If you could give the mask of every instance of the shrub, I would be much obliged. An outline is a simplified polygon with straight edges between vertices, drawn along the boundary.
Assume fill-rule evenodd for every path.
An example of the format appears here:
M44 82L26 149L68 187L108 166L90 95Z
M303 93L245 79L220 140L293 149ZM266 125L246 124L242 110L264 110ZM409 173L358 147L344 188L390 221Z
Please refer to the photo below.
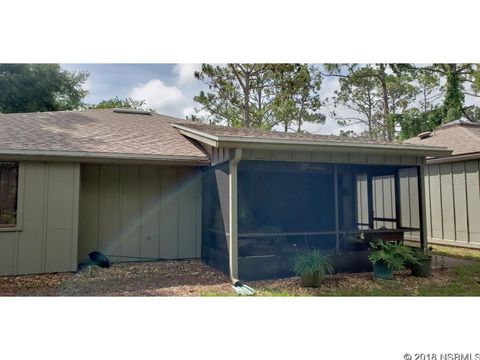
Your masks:
M298 255L294 260L294 264L292 270L299 276L305 279L311 279L315 278L322 279L325 275L333 273L333 268L331 258L329 254L323 254L320 250L316 249L306 253Z
M378 262L382 262L395 271L405 269L406 262L415 263L419 263L415 256L411 247L398 243L380 240L378 241L369 243L374 251L369 255L369 260L374 264Z

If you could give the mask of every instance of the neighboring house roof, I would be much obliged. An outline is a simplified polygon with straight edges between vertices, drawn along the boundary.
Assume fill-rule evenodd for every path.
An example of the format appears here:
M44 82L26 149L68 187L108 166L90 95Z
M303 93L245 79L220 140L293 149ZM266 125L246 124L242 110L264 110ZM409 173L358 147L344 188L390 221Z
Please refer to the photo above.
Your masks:
M452 155L455 156L480 152L480 124L470 122L466 119L461 119L442 125L433 131L420 134L405 141L407 143L418 145L437 146L442 146L447 147L453 151Z
M130 112L126 113L108 109L98 109L96 110L1 114L0 115L0 154L8 155L16 154L20 155L61 156L103 158L142 159L156 161L160 160L171 161L169 160L209 163L209 158L197 143L182 135L171 126L171 122L183 123L181 119L160 115L142 112L134 113Z
M184 135L216 147L272 148L273 149L285 148L292 149L303 149L319 150L326 149L344 151L359 151L409 153L428 156L434 155L443 156L448 155L452 153L445 148L419 145L402 144L391 142L341 136L281 132L246 128L232 128L223 126L194 123L177 123L171 124L175 127Z

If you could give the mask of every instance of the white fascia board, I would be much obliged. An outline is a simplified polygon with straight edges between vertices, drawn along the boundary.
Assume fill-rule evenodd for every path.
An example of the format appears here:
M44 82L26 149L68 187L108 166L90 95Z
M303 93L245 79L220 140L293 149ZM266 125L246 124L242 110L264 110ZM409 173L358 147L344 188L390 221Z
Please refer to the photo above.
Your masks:
M436 164L447 163L465 161L472 160L476 160L480 159L480 152L476 152L474 153L462 154L449 156L432 158L429 158L425 161L427 161L427 165L430 164Z
M177 129L180 133L181 134L187 137L201 142L214 147L219 147L218 142L218 137L213 136L194 130L183 128L185 127L177 126L176 124L172 124L173 127L177 128Z
M447 156L451 155L452 151L445 147L420 146L401 144L373 144L357 142L339 142L316 140L273 139L254 137L215 136L193 129L181 126L182 125L172 124L175 128L179 129L182 134L215 147L232 148L264 149L283 150L297 150L316 151L323 150L347 152L370 152L380 151L383 153L401 153L406 155L431 156Z
M207 156L203 158L193 156L189 156L142 154L104 153L92 152L78 152L74 151L70 152L50 150L52 151L20 150L0 149L0 158L22 158L48 160L49 159L60 159L82 161L89 162L99 160L118 161L161 162L189 163L202 165L211 163Z

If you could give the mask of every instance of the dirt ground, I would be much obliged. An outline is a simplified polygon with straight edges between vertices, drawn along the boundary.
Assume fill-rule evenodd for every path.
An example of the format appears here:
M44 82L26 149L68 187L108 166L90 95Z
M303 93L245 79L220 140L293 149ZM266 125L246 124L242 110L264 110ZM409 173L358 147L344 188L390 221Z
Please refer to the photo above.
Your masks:
M110 269L102 269L95 267L75 273L65 273L0 277L0 296L203 296L228 296L234 294L226 276L197 260L186 261L165 261L149 263L114 264ZM321 287L316 289L301 288L298 278L250 282L247 284L256 290L258 295L271 296L360 295L422 295L422 289L446 286L456 280L455 268L434 269L432 277L427 279L412 277L406 272L398 273L394 282L379 282L373 280L372 273L350 274L338 274L327 277Z
M131 263L115 264L106 270L96 267L83 270L77 273L63 273L19 276L0 277L0 296L196 296L208 291L229 291L230 287L227 276L207 266L198 260L187 261L166 261L147 263Z

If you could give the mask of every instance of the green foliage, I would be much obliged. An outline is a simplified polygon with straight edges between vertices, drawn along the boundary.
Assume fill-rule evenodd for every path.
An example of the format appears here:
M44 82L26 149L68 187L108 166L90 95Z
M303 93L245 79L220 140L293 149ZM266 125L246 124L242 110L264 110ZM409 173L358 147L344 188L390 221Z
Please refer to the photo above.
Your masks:
M443 67L445 72L446 78L446 92L444 101L443 105L445 114L444 115L444 123L451 121L456 120L462 117L462 111L464 100L464 96L462 87L462 83L461 79L460 74L457 70L456 64L444 64Z
M338 76L340 80L340 90L335 92L334 103L335 107L342 106L354 111L355 115L347 117L340 117L336 112L332 113L340 126L349 126L357 124L364 124L367 128L366 135L370 138L391 140L395 138L396 132L395 126L399 115L409 107L417 94L417 88L412 82L412 78L408 72L389 64L373 64L369 65L345 64L334 66L330 64L324 67L328 72L327 76Z
M398 137L402 140L415 136L419 133L433 130L439 125L465 116L474 121L478 121L480 117L473 107L464 108L465 94L478 96L480 89L480 66L476 64L431 64L427 65L397 64L370 64L366 65L348 64L328 64L324 66L329 76L339 76L341 89L335 94L334 103L353 110L355 115L343 118L333 113L339 124L344 125L364 124L367 128L366 135L372 138L378 138L391 140Z
M335 96L333 99L335 108L342 106L354 111L359 116L341 117L335 111L331 114L336 118L338 124L342 126L349 126L357 124L365 124L367 127L367 136L371 138L376 138L381 136L381 130L379 124L379 104L380 100L375 80L370 75L370 69L367 67L355 70L351 69L348 76L339 78L340 90L335 92ZM330 66L326 69L337 69L334 67Z
M423 112L418 108L413 108L406 111L399 117L397 121L401 128L399 135L399 140L405 140L414 137L423 132L432 131L436 128L441 125L444 117L444 112L443 107L437 106L427 112Z
M326 119L325 115L319 112L324 103L321 99L319 94L321 87L322 80L319 70L312 66L302 65L298 65L293 71L284 71L280 72L277 78L276 85L278 87L273 104L274 118L275 123L282 125L285 132L292 130L298 132L305 132L302 128L304 123L311 123L324 124Z
M195 72L195 77L206 84L209 90L207 92L201 91L199 95L194 97L195 101L199 103L207 114L202 120L212 123L224 123L232 127L249 127L269 129L280 124L287 130L303 131L302 127L304 123L323 123L326 117L319 112L323 104L320 98L321 77L319 72L313 67L303 64L228 64L224 66L214 66L203 63L201 71Z
M294 260L294 264L292 268L296 275L307 278L311 278L316 277L323 278L325 275L333 273L333 268L331 258L329 254L323 254L320 250L316 249L306 253L298 255Z
M443 116L442 123L447 123L451 121L456 120L464 116L464 108L465 94L478 96L480 80L479 66L472 64L457 64L452 63L448 64L433 64L425 66L418 66L406 64L402 65L409 71L421 80L423 77L431 77L441 79L445 82L445 92L441 108L443 112ZM426 112L427 108L422 111Z
M16 224L16 218L17 216L16 211L5 209L1 212L0 213L0 224Z
M104 100L97 104L89 106L89 108L94 109L105 109L116 108L137 109L142 109L145 104L145 100L135 100L131 98L120 99L119 97L115 97L110 99Z
M418 84L417 101L414 106L407 109L398 117L397 122L400 126L399 140L404 140L414 137L420 133L433 130L442 124L444 117L444 108L437 103L443 93L443 87L440 86L440 78L437 73L424 71L422 72L412 70L411 74Z
M413 256L417 261L422 260L430 259L432 256L428 250L426 251L420 248L416 247L417 248L412 248L412 254Z
M480 107L473 105L463 109L463 111L465 115L469 120L473 122L480 123Z
M380 240L378 241L369 243L374 251L369 255L369 260L374 264L378 262L382 262L395 271L405 269L405 264L408 262L414 263L418 263L418 262L414 255L412 248L408 246L399 243Z
M28 112L70 110L78 109L83 106L82 101L87 94L87 92L83 87L89 75L84 72L70 72L62 68L57 64L0 64L0 113Z

